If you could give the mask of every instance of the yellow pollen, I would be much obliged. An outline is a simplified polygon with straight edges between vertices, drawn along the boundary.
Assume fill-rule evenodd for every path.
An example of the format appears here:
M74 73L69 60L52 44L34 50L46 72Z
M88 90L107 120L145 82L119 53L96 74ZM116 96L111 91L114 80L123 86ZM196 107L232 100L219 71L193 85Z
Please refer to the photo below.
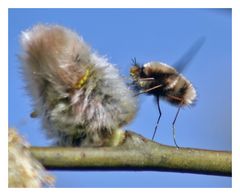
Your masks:
M80 79L74 86L75 89L80 89L86 82L88 78L90 73L89 69L87 69L86 72L82 78L80 78Z

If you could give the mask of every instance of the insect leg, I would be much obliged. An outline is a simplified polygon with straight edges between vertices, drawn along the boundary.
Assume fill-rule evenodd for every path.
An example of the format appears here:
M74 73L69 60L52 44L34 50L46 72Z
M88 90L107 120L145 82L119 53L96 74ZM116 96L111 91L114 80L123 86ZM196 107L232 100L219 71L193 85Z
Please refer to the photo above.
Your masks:
M177 144L176 140L176 136L175 123L181 108L181 105L178 109L174 119L172 123L173 133L173 139L176 147L179 148L179 146Z
M156 79L154 78L140 78L137 80L144 81L154 81Z
M159 115L158 118L155 128L152 138L153 141L158 127L161 116L160 102L159 104L160 100L158 95L156 98L157 98L156 101L157 99L157 103Z
M168 97L171 97L169 98L174 99L180 101L180 104L178 105L180 105L178 109L176 114L172 123L173 135L173 139L176 147L179 148L178 144L177 146L176 138L176 134L175 123L177 119L179 113L182 106L182 99L178 97L172 95L168 95Z
M146 93L153 90L161 87L163 85L159 85L155 86L151 88L144 90L134 95L137 96L141 94Z

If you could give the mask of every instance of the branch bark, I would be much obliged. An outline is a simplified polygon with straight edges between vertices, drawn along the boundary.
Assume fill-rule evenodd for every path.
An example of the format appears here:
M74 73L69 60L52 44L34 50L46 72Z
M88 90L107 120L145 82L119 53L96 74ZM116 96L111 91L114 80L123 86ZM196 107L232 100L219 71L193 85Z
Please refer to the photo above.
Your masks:
M85 148L53 147L31 147L30 151L47 169L54 170L131 170L137 170L144 171L148 170L157 171L161 171L182 172L203 174L225 176L232 176L231 167L231 152L206 150L186 148L178 148L170 146L162 145L147 139L135 133L126 130L125 134L125 138L122 144L116 147Z

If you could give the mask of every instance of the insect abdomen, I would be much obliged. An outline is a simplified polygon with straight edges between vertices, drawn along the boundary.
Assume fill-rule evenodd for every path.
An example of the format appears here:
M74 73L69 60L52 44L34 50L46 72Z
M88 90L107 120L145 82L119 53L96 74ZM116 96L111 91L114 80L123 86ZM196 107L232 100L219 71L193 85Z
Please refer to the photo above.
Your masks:
M190 105L195 101L196 97L196 92L194 88L190 82L181 75L180 75L169 85L173 85L166 91L165 97L171 104L176 105L181 105L183 106Z

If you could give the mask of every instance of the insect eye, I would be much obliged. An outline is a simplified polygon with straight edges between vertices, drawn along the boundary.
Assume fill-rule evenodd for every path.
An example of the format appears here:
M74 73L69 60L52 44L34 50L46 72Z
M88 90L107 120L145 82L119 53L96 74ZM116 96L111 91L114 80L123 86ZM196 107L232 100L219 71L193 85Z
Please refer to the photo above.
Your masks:
M130 76L132 76L136 75L136 70L132 68L130 71Z

